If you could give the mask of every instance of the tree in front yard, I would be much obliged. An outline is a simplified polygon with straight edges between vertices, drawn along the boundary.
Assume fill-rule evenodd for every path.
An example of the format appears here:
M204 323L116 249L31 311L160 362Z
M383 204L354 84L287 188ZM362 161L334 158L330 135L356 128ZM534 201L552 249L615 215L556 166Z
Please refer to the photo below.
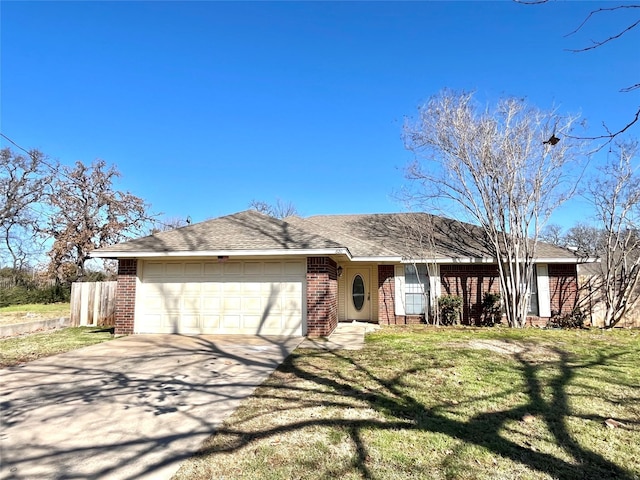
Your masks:
M586 157L583 151L583 142L573 137L575 118L561 115L554 111L543 111L528 105L520 98L503 98L492 108L485 108L478 104L471 93L460 93L444 90L419 107L417 120L406 122L404 128L405 146L416 155L406 171L410 181L408 195L411 201L423 208L447 209L448 213L455 211L481 227L484 235L481 239L488 255L497 260L506 318L511 327L524 327L528 310L529 287L533 276L537 242L542 229L555 209L574 194L577 183L575 172L582 172L581 163Z

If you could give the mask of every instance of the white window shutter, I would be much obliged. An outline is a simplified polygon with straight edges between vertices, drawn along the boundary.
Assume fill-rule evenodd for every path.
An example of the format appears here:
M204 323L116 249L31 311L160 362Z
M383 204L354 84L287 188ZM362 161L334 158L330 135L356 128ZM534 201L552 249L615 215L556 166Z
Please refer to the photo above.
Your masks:
M548 269L548 264L536 264L537 276L536 282L537 281L539 316L542 317L551 317L551 305Z
M401 316L405 316L405 269L404 265L395 265L395 296L394 300L395 310L395 315Z
M430 286L430 299L433 305L437 305L437 299L441 294L441 284L440 269L438 264L432 264L428 266Z

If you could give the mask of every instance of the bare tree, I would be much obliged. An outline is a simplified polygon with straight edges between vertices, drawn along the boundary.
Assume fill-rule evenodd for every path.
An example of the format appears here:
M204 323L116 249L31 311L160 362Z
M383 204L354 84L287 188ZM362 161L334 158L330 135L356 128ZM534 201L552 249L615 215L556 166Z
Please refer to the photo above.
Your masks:
M35 237L36 225L41 221L44 214L42 207L46 189L51 183L56 167L46 161L44 155L36 150L27 151L27 156L15 153L9 148L5 148L0 151L0 234L4 261L9 261L16 272L26 267L34 253L31 249Z
M570 168L583 159L581 142L566 136L571 133L575 118L561 116L552 111L545 112L526 105L522 99L509 98L500 100L493 109L481 108L470 93L455 93L445 89L420 108L417 120L404 123L404 145L416 155L416 160L408 167L407 174L411 187L408 192L412 201L430 208L444 207L457 210L482 228L486 253L497 261L507 320L510 326L521 327L525 324L539 233L555 209L573 195L577 181Z
M248 206L252 209L270 216L281 219L289 216L298 215L297 209L293 203L288 201L286 202L278 198L275 204L270 204L266 202L253 199Z
M575 29L568 33L565 37L575 36L599 21L610 22L613 15L619 14L619 20L622 24L599 39L593 40L586 46L578 48L568 49L570 52L577 53L587 52L607 46L612 42L617 41L624 37L630 37L629 33L637 29L640 25L640 4L619 4L591 10ZM628 130L640 120L640 106L637 106L635 113L631 114L625 124L612 130L603 120L602 125L606 133L582 138L589 140L606 140L605 145ZM635 81L631 84L620 88L620 92L627 93L640 88L640 82ZM515 0L515 2L530 5L548 4L549 0ZM595 30L602 31L602 25L599 25Z
M638 142L619 142L616 149L609 154L608 161L600 170L601 174L594 179L589 188L590 198L595 208L596 216L602 227L602 243L604 247L603 258L601 263L602 273L603 294L606 308L605 315L605 327L614 327L640 299L640 182L638 148Z
M158 219L154 220L153 225L150 230L150 234L172 230L186 226L191 223L191 218L188 216L184 218L180 217L169 217L162 219Z
M565 237L563 233L563 227L557 224L548 224L543 227L539 235L539 239L544 242L559 246L565 246Z
M575 249L578 255L585 258L596 258L605 254L606 247L606 243L603 238L604 237L602 229L584 222L579 222L568 230L564 237L564 241L563 246Z
M48 222L40 232L53 238L53 244L49 253L51 269L59 280L66 281L68 275L74 273L81 277L85 274L85 263L89 258L89 251L127 239L127 235L141 233L149 218L146 205L143 200L129 193L116 190L113 184L115 179L121 175L114 166L108 167L104 161L98 160L89 167L78 161L74 167L63 167L53 186L53 194L49 196L49 202L52 209Z

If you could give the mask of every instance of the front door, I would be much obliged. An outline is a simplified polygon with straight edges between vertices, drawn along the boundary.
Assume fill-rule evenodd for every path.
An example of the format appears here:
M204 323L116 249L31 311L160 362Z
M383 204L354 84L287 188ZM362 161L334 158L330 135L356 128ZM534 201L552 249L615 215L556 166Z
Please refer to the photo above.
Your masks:
M371 320L370 283L370 267L361 267L359 268L347 268L347 296L346 300L347 306L347 320L363 320L367 321Z

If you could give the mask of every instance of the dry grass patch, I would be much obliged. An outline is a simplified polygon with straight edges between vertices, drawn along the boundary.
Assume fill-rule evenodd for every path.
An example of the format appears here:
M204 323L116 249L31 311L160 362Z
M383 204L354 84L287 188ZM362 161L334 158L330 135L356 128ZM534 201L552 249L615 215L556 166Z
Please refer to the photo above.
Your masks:
M111 329L104 329L93 327L70 327L61 329L15 337L0 339L0 367L9 367L41 358L73 350L109 340L113 338Z
M0 325L8 325L32 322L43 320L56 319L63 317L69 317L70 313L70 303L55 303L53 304L39 304L17 305L5 307L0 307Z
M365 350L322 352L298 349L236 412L202 448L198 455L183 464L175 479L245 478L288 479L342 478L347 479L527 479L640 478L640 411L639 406L640 368L636 362L640 351L637 332L566 332L454 329L414 328L387 328L368 336ZM611 415L625 426L609 429L603 422Z

